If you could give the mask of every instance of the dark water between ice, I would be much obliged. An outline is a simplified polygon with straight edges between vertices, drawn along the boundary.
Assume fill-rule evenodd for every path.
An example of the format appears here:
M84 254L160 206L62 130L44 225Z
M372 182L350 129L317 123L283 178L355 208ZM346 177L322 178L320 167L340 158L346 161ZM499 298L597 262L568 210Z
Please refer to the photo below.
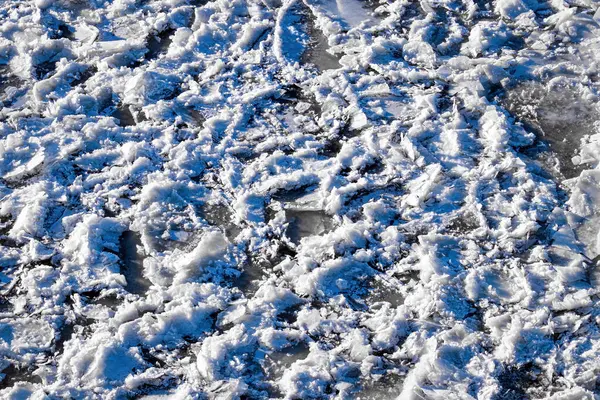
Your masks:
M128 231L123 232L120 241L120 248L119 252L122 265L122 273L125 277L127 282L125 289L132 294L145 295L152 284L143 274L143 257L140 253L142 247L141 238L138 232Z

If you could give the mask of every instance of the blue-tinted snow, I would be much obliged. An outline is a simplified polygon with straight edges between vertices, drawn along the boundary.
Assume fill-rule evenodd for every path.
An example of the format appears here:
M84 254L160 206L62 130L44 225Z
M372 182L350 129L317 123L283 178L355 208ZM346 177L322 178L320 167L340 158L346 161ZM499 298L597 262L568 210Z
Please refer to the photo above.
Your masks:
M580 399L597 397L600 344L597 267L600 251L600 137L598 130L598 41L600 14L596 2L354 0L80 0L39 0L0 3L0 398L115 398L514 399L529 398Z

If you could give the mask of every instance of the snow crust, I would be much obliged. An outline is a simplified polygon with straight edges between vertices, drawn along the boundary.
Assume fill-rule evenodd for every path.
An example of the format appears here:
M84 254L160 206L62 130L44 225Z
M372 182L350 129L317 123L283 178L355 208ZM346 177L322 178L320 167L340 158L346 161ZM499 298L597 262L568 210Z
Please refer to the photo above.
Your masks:
M596 1L452 0L37 0L0 3L0 398L197 399L275 398L296 399L597 399L600 371L600 135L598 121L600 10Z

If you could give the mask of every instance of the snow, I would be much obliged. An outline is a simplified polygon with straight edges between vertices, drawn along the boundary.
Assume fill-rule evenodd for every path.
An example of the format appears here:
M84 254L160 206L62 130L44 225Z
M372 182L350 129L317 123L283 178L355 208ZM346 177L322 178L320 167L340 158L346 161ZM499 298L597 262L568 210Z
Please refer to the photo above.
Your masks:
M600 341L598 298L600 241L600 140L598 110L598 6L595 2L503 0L493 2L376 0L204 0L96 1L38 0L0 3L0 398L141 398L472 399L529 398L581 399L597 397Z

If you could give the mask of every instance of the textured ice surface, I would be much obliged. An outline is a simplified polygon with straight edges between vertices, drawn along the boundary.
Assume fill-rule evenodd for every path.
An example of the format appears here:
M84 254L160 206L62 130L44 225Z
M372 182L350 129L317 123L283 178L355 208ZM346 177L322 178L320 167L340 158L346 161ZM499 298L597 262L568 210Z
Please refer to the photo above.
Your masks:
M545 84L527 82L510 91L507 97L508 109L537 132L539 144L531 150L535 157L546 158L545 162L550 171L555 170L567 178L578 177L585 166L579 165L580 159L575 158L578 154L584 139L595 134L595 123L600 120L595 99L587 99L586 95L591 95L580 88L571 88L565 83ZM556 165L549 164L553 157L556 161Z
M598 118L600 12L595 1L229 0L37 0L0 3L0 398L151 399L521 399L525 398L594 399L600 392L600 340L598 294L600 287L600 139Z

